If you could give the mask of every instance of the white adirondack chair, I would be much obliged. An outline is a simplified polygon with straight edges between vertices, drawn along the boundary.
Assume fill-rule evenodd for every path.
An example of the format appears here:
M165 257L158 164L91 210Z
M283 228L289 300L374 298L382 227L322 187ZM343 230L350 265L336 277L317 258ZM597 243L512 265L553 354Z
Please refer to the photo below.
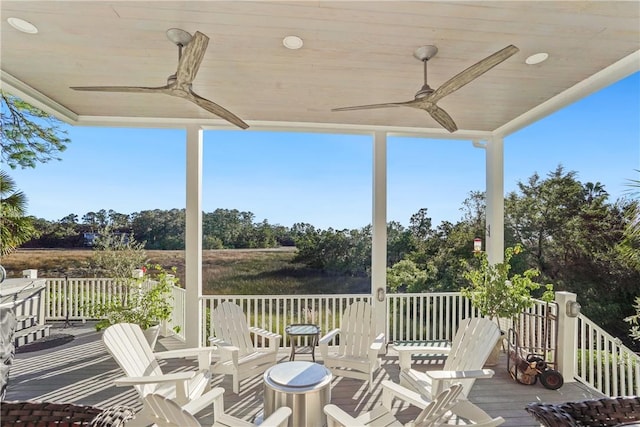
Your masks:
M459 384L455 384L444 390L432 401L424 401L417 395L392 382L386 380L382 382L383 392L382 405L376 407L371 411L354 418L334 404L329 404L324 407L328 422L328 427L390 427L394 426L403 427L432 427L446 424L450 408L455 404L458 396L461 392L463 387ZM413 404L413 400L418 399L423 410L415 419L406 424L401 423L393 416L391 404L394 397Z
M460 383L453 384L439 393L433 400L429 400L410 390L385 379L382 383L383 390L382 397L382 405L376 407L371 411L354 418L335 405L329 404L324 407L328 422L328 427L434 427L450 425L449 421L453 416L459 401L463 387ZM404 424L397 420L393 414L392 403L394 398L400 399L423 410L415 419ZM478 427L492 427L500 425L505 421L501 418L487 418L467 420L466 425L472 425Z
M150 394L144 397L145 406L149 407L152 413L153 422L159 427L201 427L200 423L194 416L194 408L203 407L213 404L213 416L214 420L213 427L253 427L253 424L243 420L224 413L224 404L223 397L224 389L220 387L216 387L205 394L195 401L189 403L181 407L173 400L158 394ZM281 407L272 414L259 425L262 427L285 427L292 412L290 408L286 407Z
M214 335L210 340L214 341L221 359L210 368L213 374L229 374L233 376L233 393L239 393L240 380L262 373L276 362L281 335L273 333L257 327L249 327L245 316L242 310L237 304L230 302L222 302L212 313L212 319ZM268 341L268 348L256 348L252 342L251 333Z
M427 399L431 399L441 391L454 382L460 382L463 388L459 402L454 410L457 415L473 420L491 420L490 416L480 408L470 403L466 398L476 379L481 378L489 378L494 375L494 371L490 369L482 369L493 348L501 337L500 329L496 323L486 318L470 318L462 321L449 349L438 347L395 347L399 352L430 353L441 354L446 351L447 356L442 370L418 371L406 365L408 359L405 355L400 374L400 384L415 391Z
M175 350L153 353L140 327L136 324L120 323L108 327L104 332L102 339L108 351L127 375L114 381L117 386L134 386L141 399L152 392L174 399L181 404L185 404L197 398L210 389L210 383L211 375L209 370L213 348L209 347ZM180 358L197 357L199 366L199 371L182 372L169 374L163 374L158 362L159 359ZM136 415L136 422L147 420L149 414L146 407Z
M349 377L369 381L369 390L372 390L374 373L380 366L379 353L384 344L386 336L382 333L375 337L371 305L364 301L358 301L351 304L344 313L341 321L340 328L332 330L319 340L319 349L325 366L331 370L334 375ZM339 343L335 351L330 352L329 345L335 337L339 337Z

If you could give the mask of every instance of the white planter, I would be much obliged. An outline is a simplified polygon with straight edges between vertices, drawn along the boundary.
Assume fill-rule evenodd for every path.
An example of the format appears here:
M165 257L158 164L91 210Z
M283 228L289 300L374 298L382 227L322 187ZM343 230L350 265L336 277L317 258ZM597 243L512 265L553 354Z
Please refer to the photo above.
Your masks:
M156 344L160 331L160 325L155 325L143 330L143 333L153 352L153 350Z

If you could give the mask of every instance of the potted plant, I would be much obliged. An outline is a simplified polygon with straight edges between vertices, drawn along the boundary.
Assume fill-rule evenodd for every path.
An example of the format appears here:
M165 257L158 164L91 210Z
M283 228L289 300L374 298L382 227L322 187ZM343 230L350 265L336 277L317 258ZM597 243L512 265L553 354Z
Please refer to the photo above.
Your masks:
M467 269L463 274L464 278L468 280L470 285L461 289L462 295L470 299L473 306L478 309L481 315L496 321L501 327L505 324L513 325L516 319L524 310L533 306L534 302L532 293L540 289L542 285L532 280L539 275L538 269L528 269L521 274L510 274L511 266L510 262L513 256L522 252L522 246L518 245L506 248L503 262L490 264L485 252L477 252L475 256L478 261L477 267L471 267L466 261L462 261ZM546 284L541 299L548 302L552 301L554 297L552 284ZM494 357L497 359L502 343L500 339Z
M160 331L160 322L168 321L171 317L173 307L171 289L177 283L174 267L169 274L159 265L155 265L149 268L153 272L152 276L145 274L149 271L144 267L139 277L131 277L119 282L122 290L120 297L107 302L90 304L90 314L100 319L96 325L96 329L100 330L117 323L133 323L139 325L143 331L151 347L154 348Z

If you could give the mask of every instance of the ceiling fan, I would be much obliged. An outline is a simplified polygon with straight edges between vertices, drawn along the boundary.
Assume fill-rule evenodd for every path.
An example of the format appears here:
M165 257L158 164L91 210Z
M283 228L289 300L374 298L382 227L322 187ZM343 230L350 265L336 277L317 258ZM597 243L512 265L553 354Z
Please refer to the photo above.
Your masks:
M413 55L424 64L424 83L422 87L415 95L415 99L404 102L397 102L335 108L331 111L341 111L382 108L403 106L421 109L429 113L439 124L452 133L458 129L454 121L446 111L436 105L439 100L464 86L504 61L519 51L517 47L510 45L496 52L466 69L447 81L435 90L430 87L427 82L427 61L434 57L438 51L437 47L430 45L417 48Z
M71 87L71 89L85 91L118 92L153 93L161 93L186 99L196 104L202 108L222 118L243 129L250 127L242 119L221 106L192 92L192 83L197 73L204 56L209 40L207 36L197 30L193 36L182 29L172 28L167 31L167 37L178 46L178 67L176 73L169 76L165 86L155 87L115 86L105 86ZM182 48L185 47L183 55Z

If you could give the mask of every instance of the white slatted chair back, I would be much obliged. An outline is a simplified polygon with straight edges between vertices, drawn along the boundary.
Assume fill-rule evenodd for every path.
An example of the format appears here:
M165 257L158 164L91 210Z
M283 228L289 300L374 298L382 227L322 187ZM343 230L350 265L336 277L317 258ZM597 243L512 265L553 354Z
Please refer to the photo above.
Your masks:
M364 301L358 301L351 304L343 314L340 326L340 338L338 354L346 356L367 357L371 345L375 338L375 334L372 315L372 309L370 304Z
M161 369L139 325L126 323L120 323L108 327L104 332L103 337L103 341L108 351L124 371L127 376L132 377L140 377L162 375ZM134 385L141 397L153 392L157 388L157 384Z
M465 371L482 369L493 349L501 336L500 329L496 323L486 318L469 318L462 321L452 342L451 350L444 364L443 370L448 371ZM474 383L475 379L462 380L463 388L463 394L467 396Z
M275 365L280 342L282 336L257 327L249 327L247 319L240 306L231 302L222 302L211 312L213 335L210 339L218 348L219 360L210 368L213 374L233 375L233 393L239 393L241 380L263 373L269 367ZM258 340L262 340L262 347L257 345ZM252 337L256 339L255 347Z
M193 411L195 405L199 408L213 407L213 427L255 427L255 424L225 413L223 400L225 389L218 387L211 390L196 401L189 403L182 407L174 400L159 394L149 394L143 399L145 406L153 414L150 418L157 427L201 427L200 423L192 413L200 411ZM292 412L289 407L280 407L268 417L261 421L260 427L286 427Z
M436 425L439 421L443 424L447 424L442 419L446 416L449 411L456 403L464 387L460 383L456 383L439 393L433 401L424 409L421 412L410 426L421 427L428 427Z
M219 339L238 348L240 357L255 352L246 318L240 306L231 302L223 302L216 307L212 313L212 317L214 336Z
M360 414L356 419L334 404L325 405L324 412L328 415L328 426L389 427L432 427L449 425L449 421L452 415L450 411L457 403L462 390L461 384L456 383L445 389L431 400L423 400L417 399L414 393L387 380L382 380L383 394L410 404L421 403L420 407L424 408L415 419L403 424L394 416L398 406L392 404L391 400L385 405L383 397L383 404L375 406L371 411Z
M174 401L158 394L149 394L144 397L144 402L151 410L155 416L153 420L158 427L201 427L201 425L197 419L190 413L181 407Z

